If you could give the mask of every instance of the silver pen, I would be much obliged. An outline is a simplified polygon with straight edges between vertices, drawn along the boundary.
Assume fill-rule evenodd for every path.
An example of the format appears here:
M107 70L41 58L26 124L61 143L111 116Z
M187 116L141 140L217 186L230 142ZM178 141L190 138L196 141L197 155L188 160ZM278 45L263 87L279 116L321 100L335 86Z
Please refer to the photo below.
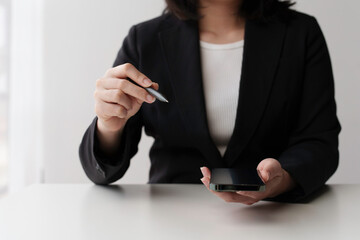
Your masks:
M169 103L169 102L161 93L150 87L145 87L144 89L150 94L157 99L162 102L164 102Z

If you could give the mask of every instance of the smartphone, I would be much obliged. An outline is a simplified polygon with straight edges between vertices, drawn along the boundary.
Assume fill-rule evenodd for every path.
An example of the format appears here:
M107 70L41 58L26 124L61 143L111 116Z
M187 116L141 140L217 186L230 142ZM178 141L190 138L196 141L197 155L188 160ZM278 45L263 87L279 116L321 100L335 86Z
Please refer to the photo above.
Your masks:
M214 168L211 172L210 189L214 191L221 192L225 192L248 191L265 191L265 185L259 176L256 169L246 169L224 168Z

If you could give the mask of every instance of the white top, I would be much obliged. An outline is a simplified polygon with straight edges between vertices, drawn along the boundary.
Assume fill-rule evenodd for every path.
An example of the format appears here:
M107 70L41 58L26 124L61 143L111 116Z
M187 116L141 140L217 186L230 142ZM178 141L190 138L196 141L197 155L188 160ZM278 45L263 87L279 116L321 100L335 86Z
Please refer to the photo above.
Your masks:
M200 41L201 58L205 103L210 134L222 157L223 156L234 129L238 103L240 82L242 63L244 40L227 44L214 44Z
M209 192L202 184L171 184L113 185L108 187L98 186L91 184L45 184L34 185L21 192L0 198L0 240L88 240L121 239L168 240L200 239L213 240L225 239L230 240L244 239L249 240L263 239L270 240L302 240L306 239L327 240L340 240L359 239L360 185L330 185L324 193L307 204L291 204L262 201L252 206L226 202Z

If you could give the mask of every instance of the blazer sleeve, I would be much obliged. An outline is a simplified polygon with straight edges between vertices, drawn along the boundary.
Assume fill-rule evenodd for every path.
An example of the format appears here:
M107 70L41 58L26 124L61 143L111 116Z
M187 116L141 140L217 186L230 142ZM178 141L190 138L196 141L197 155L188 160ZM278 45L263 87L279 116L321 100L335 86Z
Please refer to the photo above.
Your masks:
M302 89L301 102L299 106L297 120L292 132L287 149L279 158L279 160L285 170L291 175L298 185L298 188L278 198L297 201L306 197L324 185L329 178L337 169L339 156L338 147L338 137L341 127L336 115L336 105L334 97L334 82L330 58L325 39L319 26L315 18L311 18L306 42L307 42L305 69Z
M121 145L116 153L110 156L101 151L96 133L97 117L96 117L86 131L79 148L79 154L81 163L84 170L89 179L96 184L108 184L116 181L124 175L130 164L130 159L138 152L138 146L141 136L142 123L141 108L133 117L131 117L127 122L121 136ZM128 35L124 40L121 48L113 65L114 67L124 63L130 63L137 67L138 67L138 58L136 44L136 26L133 26L130 30Z

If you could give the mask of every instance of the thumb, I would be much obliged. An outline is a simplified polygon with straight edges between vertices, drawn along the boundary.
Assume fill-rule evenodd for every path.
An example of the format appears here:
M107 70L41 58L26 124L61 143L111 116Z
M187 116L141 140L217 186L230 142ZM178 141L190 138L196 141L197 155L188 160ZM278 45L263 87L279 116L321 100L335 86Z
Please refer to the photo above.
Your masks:
M281 173L281 166L279 162L275 159L271 158L267 158L267 159L262 160L259 164L257 168L258 173L263 182L266 183L270 181Z
M268 171L262 170L258 170L258 172L259 176L264 183L267 183L268 182L270 177L270 173Z

